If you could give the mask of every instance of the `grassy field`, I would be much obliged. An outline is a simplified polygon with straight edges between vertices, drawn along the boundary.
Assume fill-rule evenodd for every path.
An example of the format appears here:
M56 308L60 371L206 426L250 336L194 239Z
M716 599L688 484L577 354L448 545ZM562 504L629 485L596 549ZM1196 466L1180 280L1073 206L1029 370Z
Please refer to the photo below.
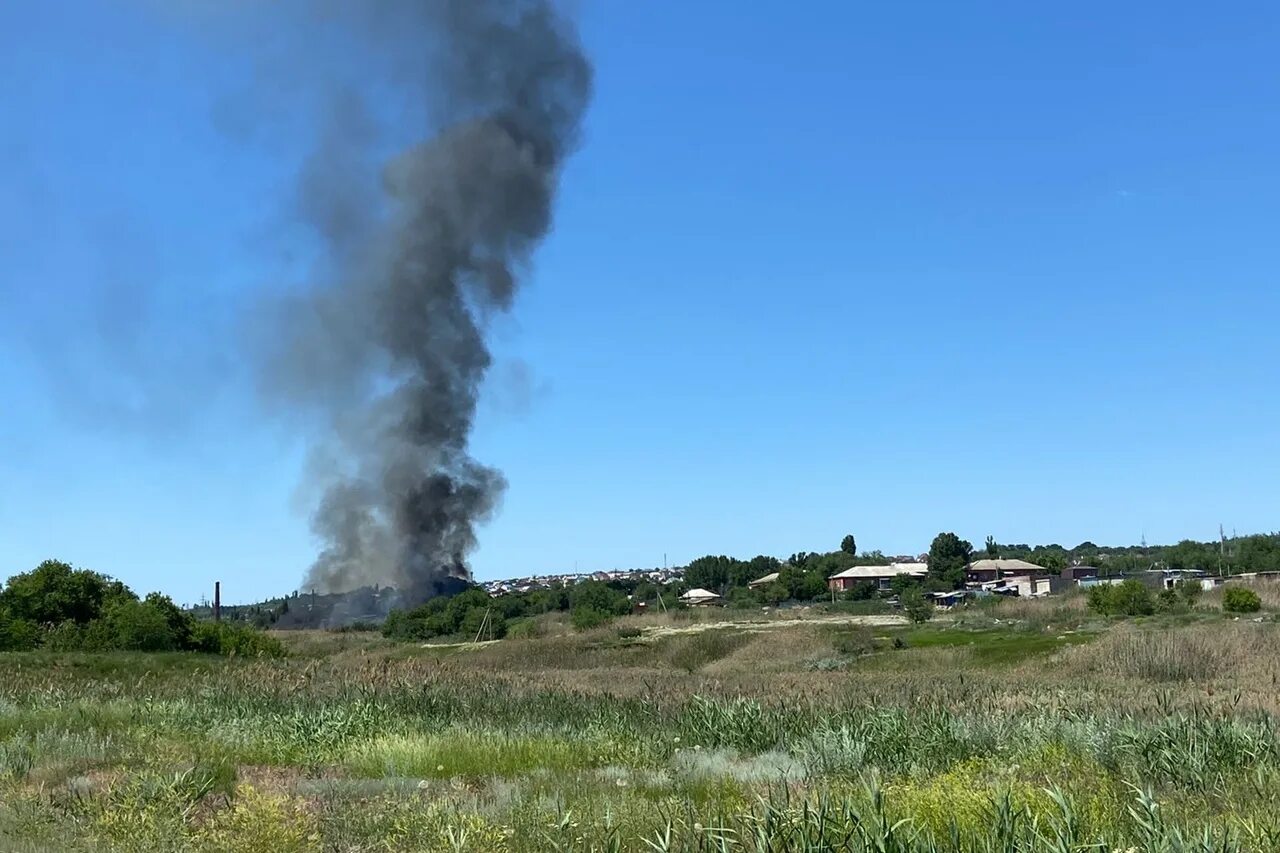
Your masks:
M1208 603L1186 616L1109 623L1089 616L1078 597L970 609L919 627L810 610L771 614L632 617L581 635L546 617L518 627L519 638L487 644L400 645L366 633L284 635L292 654L282 660L227 660L191 654L0 654L0 850L473 851L853 850L860 851L1280 851L1280 627L1269 612L1236 621Z

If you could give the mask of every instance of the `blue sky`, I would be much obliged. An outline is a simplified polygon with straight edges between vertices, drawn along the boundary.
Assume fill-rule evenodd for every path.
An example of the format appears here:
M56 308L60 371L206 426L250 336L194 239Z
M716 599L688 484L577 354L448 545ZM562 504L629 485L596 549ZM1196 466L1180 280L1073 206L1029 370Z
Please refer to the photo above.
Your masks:
M492 330L498 361L474 438L474 455L505 470L511 488L472 561L478 577L676 563L710 552L748 556L834 548L846 532L885 552L921 552L938 531L1035 543L1165 541L1280 528L1278 273L1280 269L1280 9L1265 3L891 4L581 1L581 31L598 76L583 147L566 172L555 227L513 312ZM304 447L255 400L243 341L244 311L291 260L280 207L306 139L286 120L247 141L223 109L244 68L195 26L143 4L68 1L0 7L0 434L0 576L53 555L192 602L221 578L229 598L242 601L294 588L315 550L297 485Z

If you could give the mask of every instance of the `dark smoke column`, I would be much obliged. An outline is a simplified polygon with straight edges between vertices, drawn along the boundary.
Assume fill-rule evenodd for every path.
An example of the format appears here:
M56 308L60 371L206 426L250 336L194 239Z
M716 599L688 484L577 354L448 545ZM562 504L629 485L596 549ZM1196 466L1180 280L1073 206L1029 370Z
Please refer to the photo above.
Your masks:
M438 134L386 163L382 178L389 205L354 249L344 246L334 281L293 306L285 351L294 392L328 413L318 453L326 460L312 526L326 545L311 569L305 587L336 593L372 584L395 586L410 603L433 595L447 577L467 576L466 557L476 544L476 525L492 514L506 482L498 471L476 462L467 452L480 385L492 360L485 339L486 317L510 308L522 272L551 225L552 205L562 164L575 145L590 92L591 70L570 27L545 0L420 0L408 3L367 3L377 27L431 26L441 46L430 67Z

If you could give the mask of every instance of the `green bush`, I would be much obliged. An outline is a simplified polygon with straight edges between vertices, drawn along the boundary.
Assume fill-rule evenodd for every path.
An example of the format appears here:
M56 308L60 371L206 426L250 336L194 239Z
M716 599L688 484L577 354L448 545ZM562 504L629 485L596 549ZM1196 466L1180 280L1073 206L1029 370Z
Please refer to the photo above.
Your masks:
M190 632L185 628L185 637L177 637L166 616L164 610L148 602L124 601L111 604L104 618L90 623L90 636L97 640L93 644L100 647L132 651L172 651L182 647Z
M612 615L589 606L575 606L571 612L571 623L576 630L583 631L598 627L613 619Z
M631 601L622 593L600 581L588 580L579 583L570 588L569 594L572 610L575 612L582 608L594 610L609 616L621 616L631 612Z
M248 657L281 657L285 655L285 648L276 638L248 626L233 625L221 622L200 622L195 625L191 641L192 648L197 651L227 656Z
M1255 591L1241 587L1230 587L1224 590L1222 604L1225 611L1235 613L1253 613L1259 611L1261 607L1261 599Z
M1130 579L1118 584L1099 584L1090 588L1088 594L1088 604L1091 609L1103 615L1136 616L1154 614L1156 607L1156 600L1150 589L1138 580Z
M1157 608L1160 613L1184 613L1188 611L1189 607L1185 598L1176 589L1170 588L1161 591L1156 598Z
M490 608L473 607L465 615L460 626L460 632L466 640L494 640L504 638L507 633L507 623L502 613Z
M933 602L924 596L923 592L917 587L913 586L905 590L900 597L902 608L906 616L914 623L922 623L928 621L933 617L935 608Z
M40 642L40 630L37 624L29 620L11 618L0 611L0 651L24 651L34 649Z
M535 617L524 617L509 624L507 636L516 639L535 639L547 635L547 625L543 618Z
M859 625L837 628L832 631L832 645L835 651L843 655L851 655L856 656L871 653L875 648L875 641L874 634L867 627Z
M1178 582L1175 588L1177 592L1189 607L1194 606L1203 593L1203 589L1199 581L1194 579L1185 579Z
M169 597L153 592L141 600L120 582L94 572L76 569L60 561L46 560L32 571L11 577L0 593L0 651L19 651L42 647L52 651L85 651L94 652L120 650L151 652L189 650L225 654L283 654L283 649L279 642L247 626L198 626L192 615L178 607Z
M507 613L517 614L526 608L514 606L509 600L504 604L501 599L491 599L485 591L478 587L472 587L455 596L433 598L422 605L409 611L398 610L390 612L382 627L382 633L386 637L403 641L417 641L454 635L472 640L478 633L487 613L489 620L484 629L485 637L499 638L505 635Z

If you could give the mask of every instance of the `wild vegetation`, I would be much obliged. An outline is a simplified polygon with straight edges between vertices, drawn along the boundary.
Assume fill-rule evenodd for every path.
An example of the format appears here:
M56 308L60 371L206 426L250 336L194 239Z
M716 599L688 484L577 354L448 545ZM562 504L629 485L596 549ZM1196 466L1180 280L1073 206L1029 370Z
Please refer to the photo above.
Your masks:
M32 571L12 576L0 591L0 651L22 651L40 648L52 651L96 651L127 650L148 652L189 651L228 655L280 655L284 650L277 640L246 626L197 620L166 596L154 592L141 599L122 583L95 572L75 568L60 561L46 560Z
M1134 617L1099 615L1083 595L986 602L915 625L900 617L857 617L818 607L769 613L723 610L625 616L613 624L575 632L572 609L516 618L501 642L442 646L403 643L367 632L283 634L289 656L224 658L187 653L29 651L0 655L0 850L519 851L1114 851L1274 851L1280 843L1280 630L1272 603L1248 619L1223 611L1225 596L1214 592L1176 612Z

